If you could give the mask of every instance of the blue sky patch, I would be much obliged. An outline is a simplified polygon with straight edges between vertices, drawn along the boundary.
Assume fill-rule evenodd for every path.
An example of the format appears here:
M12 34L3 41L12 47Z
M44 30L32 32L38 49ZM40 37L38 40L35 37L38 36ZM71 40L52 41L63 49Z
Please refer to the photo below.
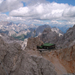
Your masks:
M75 6L75 0L48 0L46 1L53 2L53 1L59 3L63 3Z
M22 1L21 2L23 3L23 7L27 6L26 5L26 3Z
M6 13L1 13L4 14L9 15L9 12L4 12Z

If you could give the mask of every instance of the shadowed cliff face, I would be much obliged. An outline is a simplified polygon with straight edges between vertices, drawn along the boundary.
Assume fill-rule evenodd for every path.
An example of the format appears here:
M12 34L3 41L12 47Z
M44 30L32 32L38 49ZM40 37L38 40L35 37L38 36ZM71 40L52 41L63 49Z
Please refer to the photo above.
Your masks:
M40 56L32 55L28 55L27 52L22 50L20 45L16 43L14 43L14 42L9 44L5 43L3 39L0 37L0 63L1 61L0 66L0 75L8 75L6 74L11 75L57 75L57 72L56 74L55 69L51 62L47 60Z

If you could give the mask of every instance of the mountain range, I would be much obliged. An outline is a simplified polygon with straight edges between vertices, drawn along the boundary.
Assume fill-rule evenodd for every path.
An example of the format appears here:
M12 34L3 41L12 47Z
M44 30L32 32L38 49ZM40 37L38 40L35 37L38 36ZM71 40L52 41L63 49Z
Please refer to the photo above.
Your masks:
M50 26L44 25L42 28L40 25L39 29L37 27L35 30L35 31L34 30L33 28L28 29L34 32L35 33L37 28L37 34L39 35L35 37L31 37L29 38L24 40L24 42L20 40L15 39L7 34L6 35L4 30L4 32L0 34L0 75L7 75L5 74L10 75L75 75L75 25L67 30L68 31L64 34L57 28L51 28ZM56 44L56 48L55 49L47 50L40 52L37 48L38 45L42 45L44 43L52 43ZM39 30L40 28L42 30ZM40 33L42 34L39 34Z
M75 25L67 30L67 32L64 34L59 30L59 32L61 32L61 33L58 33L58 31L56 31L56 28L53 28L53 29L50 28L47 28L43 31L43 33L39 36L40 38L44 43L53 43L53 44L56 44L56 46L57 48L65 48L71 46L71 44L75 42ZM59 36L61 34L61 36ZM55 29L53 30L53 29ZM58 30L58 29L57 29ZM54 31L55 30L55 31ZM54 31L54 32L53 31Z
M17 24L10 22L5 21L1 21L0 24L0 33L5 33L9 36L11 36L15 38L16 39L23 40L30 37L35 37L39 35L43 32L45 28L51 28L50 26L45 24L45 25L38 26L34 25L30 24L32 25L28 25L19 23ZM52 28L52 29L53 33L54 31L61 34L58 35L62 35L64 33L60 32L62 31L57 28ZM35 30L35 34L34 32Z
M24 40L26 38L37 36L40 35L44 31L45 28L51 28L53 32L55 31L55 32L60 33L59 35L62 35L63 33L65 33L70 26L67 25L66 26L59 26L58 25L53 27L52 25L47 25L45 24L45 25L38 26L38 25L33 25L32 23L31 25L27 25L23 23L22 25L21 23L16 24L12 22L2 21L0 22L0 33L6 33L8 36L11 36L17 39L19 39L19 40ZM34 31L36 32L34 33ZM64 29L65 29L65 30ZM35 35L34 35L35 34Z

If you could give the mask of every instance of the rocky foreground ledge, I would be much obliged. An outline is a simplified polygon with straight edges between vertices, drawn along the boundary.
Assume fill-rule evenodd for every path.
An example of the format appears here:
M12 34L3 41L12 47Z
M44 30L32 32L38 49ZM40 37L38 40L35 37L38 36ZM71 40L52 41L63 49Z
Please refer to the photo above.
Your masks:
M0 36L0 75L57 75L57 73L55 71L54 67L51 62L43 58L42 56L30 55L27 54L26 51L22 50L20 45L16 43L12 43L8 44L4 42L4 41Z
M35 38L35 39L33 38L29 39L27 46L25 50L22 50L20 45L19 44L15 42L10 43L6 43L0 36L0 75L75 75L74 72L75 74L75 45L74 45L69 48L62 49L58 50L47 51L40 53L41 52L37 51L36 46L37 45L43 44L42 43L39 38ZM37 43L35 41L36 39Z
M68 75L75 73L75 45L74 44L70 47L66 48L62 49L64 48L56 50L46 51L39 52L37 49L37 45L43 44L42 43L42 41L40 41L40 40L37 36L36 38L29 38L28 41L27 45L26 50L28 54L33 55L41 56L52 63L55 68L55 70L57 73L59 75L70 74ZM37 40L39 41L36 41ZM39 43L40 43L41 44L39 44Z

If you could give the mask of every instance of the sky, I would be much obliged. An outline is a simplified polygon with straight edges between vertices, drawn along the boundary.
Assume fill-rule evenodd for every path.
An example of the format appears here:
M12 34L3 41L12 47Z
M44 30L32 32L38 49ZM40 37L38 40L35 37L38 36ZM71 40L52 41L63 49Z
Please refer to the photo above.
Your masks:
M0 0L0 21L8 21L18 23L24 23L28 25L30 24L39 25L47 24L52 25L57 25L61 26L66 25L74 25L75 23L75 0Z

